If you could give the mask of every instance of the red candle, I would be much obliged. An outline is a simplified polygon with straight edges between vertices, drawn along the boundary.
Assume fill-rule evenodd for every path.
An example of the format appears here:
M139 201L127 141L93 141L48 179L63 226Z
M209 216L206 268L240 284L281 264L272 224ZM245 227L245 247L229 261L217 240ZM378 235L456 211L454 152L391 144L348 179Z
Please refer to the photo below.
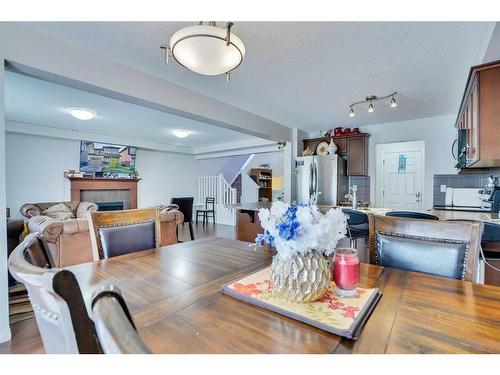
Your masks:
M346 248L336 249L333 264L332 262L334 281L338 289L348 292L350 291L354 291L359 284L360 276L360 271L359 260L356 249Z

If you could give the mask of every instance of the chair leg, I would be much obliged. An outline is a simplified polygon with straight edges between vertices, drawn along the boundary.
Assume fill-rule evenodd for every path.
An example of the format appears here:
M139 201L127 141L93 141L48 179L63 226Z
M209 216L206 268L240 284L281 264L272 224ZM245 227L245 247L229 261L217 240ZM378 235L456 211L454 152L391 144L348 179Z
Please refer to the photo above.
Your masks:
M194 240L194 237L192 224L193 223L189 222L189 228L191 239L192 240Z
M196 215L196 224L198 224L198 219L199 213L197 210Z
M179 241L179 235L178 233L179 229L179 225L177 225L176 228L176 235L177 243L179 243L182 241ZM181 223L180 225L182 225Z
M357 238L351 238L350 241L350 247L353 248L357 249Z

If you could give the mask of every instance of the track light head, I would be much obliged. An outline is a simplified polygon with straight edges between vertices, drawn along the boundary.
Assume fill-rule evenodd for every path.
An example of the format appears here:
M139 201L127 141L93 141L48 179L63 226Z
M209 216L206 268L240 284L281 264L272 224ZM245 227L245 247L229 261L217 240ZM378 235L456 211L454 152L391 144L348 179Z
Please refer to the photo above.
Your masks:
M390 107L393 108L397 107L397 103L395 97L396 96L392 96L390 103Z
M355 115L355 111L353 107L350 107L350 111L349 115L350 117L354 117Z
M368 112L370 113L374 112L374 107L371 101L370 102L368 108Z

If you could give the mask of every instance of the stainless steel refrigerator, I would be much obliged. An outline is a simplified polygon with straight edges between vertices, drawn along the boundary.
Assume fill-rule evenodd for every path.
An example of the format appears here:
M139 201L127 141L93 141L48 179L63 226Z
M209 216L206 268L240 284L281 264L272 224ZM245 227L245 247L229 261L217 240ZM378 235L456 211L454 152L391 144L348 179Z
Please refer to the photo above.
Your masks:
M312 156L298 157L295 161L295 179L294 200L303 204L309 204L312 196L316 195L317 199L316 203L319 205L327 205L336 206L339 202L343 200L348 191L348 178L346 174L346 161L337 155L327 156Z

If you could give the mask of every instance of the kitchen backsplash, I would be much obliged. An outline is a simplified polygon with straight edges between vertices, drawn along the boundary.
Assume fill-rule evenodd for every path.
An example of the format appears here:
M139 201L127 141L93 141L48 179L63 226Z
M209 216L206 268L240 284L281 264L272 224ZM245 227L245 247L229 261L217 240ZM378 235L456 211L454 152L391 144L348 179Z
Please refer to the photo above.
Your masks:
M362 200L363 201L370 201L370 177L368 176L349 176L349 186L356 185L357 185L358 188L357 193L357 197L358 201Z
M434 175L433 186L433 205L445 205L445 192L441 192L441 185L446 185L446 187L457 188L480 188L485 187L488 182L489 175L500 176L500 170L491 170L483 172L470 172L458 174L438 174Z

